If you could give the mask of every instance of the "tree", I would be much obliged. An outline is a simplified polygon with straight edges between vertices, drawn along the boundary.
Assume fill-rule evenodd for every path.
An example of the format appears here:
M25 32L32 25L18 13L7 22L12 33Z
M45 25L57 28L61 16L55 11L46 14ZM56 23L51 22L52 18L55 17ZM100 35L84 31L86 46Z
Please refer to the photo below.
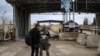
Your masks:
M86 17L83 22L84 25L88 25L88 19Z
M96 25L96 18L94 18L92 25Z
M85 25L85 20L84 18L83 25Z

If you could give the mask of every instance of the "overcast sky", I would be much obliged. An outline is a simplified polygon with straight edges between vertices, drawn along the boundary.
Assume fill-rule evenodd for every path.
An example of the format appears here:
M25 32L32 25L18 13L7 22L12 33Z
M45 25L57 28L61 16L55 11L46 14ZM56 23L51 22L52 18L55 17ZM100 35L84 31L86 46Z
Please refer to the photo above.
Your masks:
M1 21L2 16L5 10L6 12L7 13L3 16L5 16L5 20L8 21L14 21L12 20L13 18L13 9L11 5L9 4L4 0L0 0L0 23ZM31 14L31 24L32 24L39 20L39 21L42 20L63 20L63 19L62 15L55 15L51 14L53 15L49 14L51 15L47 14L49 15L41 14ZM88 18L90 24L93 20L94 17L95 19L95 14L87 13L89 14L85 13L80 13L82 14L75 13L75 21L80 24L84 24L83 23L84 18ZM73 18L71 14L71 20Z

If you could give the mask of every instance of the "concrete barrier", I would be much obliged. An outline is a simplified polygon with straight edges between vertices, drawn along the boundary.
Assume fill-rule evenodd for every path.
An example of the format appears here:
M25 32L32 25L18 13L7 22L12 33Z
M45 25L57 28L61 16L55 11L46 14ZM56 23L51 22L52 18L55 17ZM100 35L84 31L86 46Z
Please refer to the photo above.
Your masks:
M81 34L81 32L78 36L77 41L75 41L81 45L85 45L86 44L86 40L87 36L86 34Z
M97 49L97 54L100 56L100 43L99 41L98 51Z
M89 35L91 36L87 36L86 47L98 47L100 40L100 35Z
M62 40L76 40L78 36L78 32L63 32L59 34L59 39Z

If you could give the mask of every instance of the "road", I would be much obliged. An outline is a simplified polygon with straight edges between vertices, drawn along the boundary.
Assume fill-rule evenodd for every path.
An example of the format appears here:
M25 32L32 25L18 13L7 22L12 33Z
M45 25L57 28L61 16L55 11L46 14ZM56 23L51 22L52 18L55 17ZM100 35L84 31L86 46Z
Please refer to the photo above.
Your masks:
M97 56L96 53L97 55L97 50L94 48L87 48L83 46L79 45L74 41L56 41L52 40L50 41L51 43L51 47L49 51L50 51L50 56ZM25 40L20 40L22 41L10 42L0 43L0 56L30 56L31 51L30 47L25 44L24 41ZM43 56L45 56L45 51L44 54Z

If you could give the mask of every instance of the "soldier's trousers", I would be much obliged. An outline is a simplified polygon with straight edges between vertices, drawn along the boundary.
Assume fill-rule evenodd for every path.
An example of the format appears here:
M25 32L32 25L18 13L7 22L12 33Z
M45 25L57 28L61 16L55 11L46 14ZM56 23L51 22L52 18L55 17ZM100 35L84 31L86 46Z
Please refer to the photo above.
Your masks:
M40 44L40 56L43 56L43 53L41 52L46 51L46 56L49 56L49 50L50 44L48 40L49 39L41 39Z
M42 50L44 49L40 47L40 56L43 56L43 53L41 52L46 51L46 56L49 56L49 49L45 50Z

